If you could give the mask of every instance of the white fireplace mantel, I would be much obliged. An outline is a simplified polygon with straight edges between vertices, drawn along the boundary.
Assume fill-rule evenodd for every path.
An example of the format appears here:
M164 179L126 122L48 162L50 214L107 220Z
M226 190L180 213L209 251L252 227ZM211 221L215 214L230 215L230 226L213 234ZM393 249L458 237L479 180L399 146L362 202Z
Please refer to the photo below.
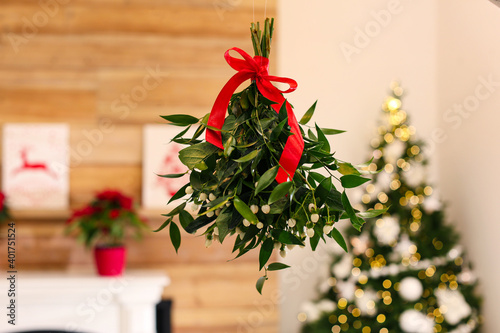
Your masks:
M99 277L91 272L84 273L70 272L18 272L16 276L16 326L9 324L6 307L10 301L8 297L9 282L6 277L0 281L1 306L0 332L19 332L31 330L62 330L70 332L95 333L156 333L155 305L161 300L163 288L169 284L170 280L163 272L153 271L136 271L130 270L120 277Z

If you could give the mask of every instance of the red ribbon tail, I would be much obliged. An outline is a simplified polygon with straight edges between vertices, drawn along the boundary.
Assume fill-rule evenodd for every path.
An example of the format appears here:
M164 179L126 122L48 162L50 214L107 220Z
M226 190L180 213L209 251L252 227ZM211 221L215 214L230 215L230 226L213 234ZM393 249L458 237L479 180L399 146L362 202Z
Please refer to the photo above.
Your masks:
M280 165L282 166L279 170L276 179L279 184L287 181L293 179L296 170L300 161L304 147L304 143L297 120L296 119L290 104L286 101L285 101L287 109L288 119L288 123L290 126L292 135L288 137L288 138L280 158Z
M224 123L225 117L230 100L235 90L245 81L251 78L251 73L242 71L235 74L225 85L220 92L212 108L207 124L208 125L215 128L221 129ZM207 128L206 135L206 141L213 144L222 150L223 148L221 132Z

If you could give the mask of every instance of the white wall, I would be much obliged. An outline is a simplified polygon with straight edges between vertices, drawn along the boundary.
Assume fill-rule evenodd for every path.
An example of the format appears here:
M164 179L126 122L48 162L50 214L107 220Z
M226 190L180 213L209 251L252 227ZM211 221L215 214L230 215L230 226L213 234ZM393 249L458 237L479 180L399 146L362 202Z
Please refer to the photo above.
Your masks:
M473 260L480 280L485 303L483 313L486 318L484 332L498 332L500 327L500 317L497 309L500 296L500 287L497 281L500 274L500 261L498 257L500 246L499 196L500 181L498 175L498 167L500 163L500 112L500 9L485 0L439 0L439 79L438 83L439 101L439 116L438 127L443 129L445 135L444 142L438 145L436 156L440 162L439 176L441 192L448 203L447 213L450 220L457 225L461 232L463 241ZM479 77L486 79L490 77L496 84L491 93L482 87ZM463 105L464 115L458 115L453 105Z
M374 135L373 131L380 112L380 106L388 91L390 82L395 79L400 80L407 93L403 104L422 138L429 138L439 125L441 94L451 87L439 85L442 72L437 63L443 58L441 42L446 31L441 31L443 24L441 16L447 15L435 0L376 0L372 1L354 0L333 1L329 0L281 0L277 24L279 61L278 74L296 79L299 84L298 90L289 96L299 118L315 100L320 99L314 119L324 127L343 129L349 132L333 138L332 142L339 158L355 162L364 162L369 152L368 143ZM295 270L284 272L281 279L284 296L281 331L288 333L298 332L299 324L296 317L301 305L305 300L313 298L319 275L325 270L317 262L327 263L322 252L314 254L306 250L295 250L287 256L287 262L292 263ZM459 70L452 64L450 82L462 79L458 74ZM500 16L500 11L484 0L484 9ZM435 153L433 157L433 171L440 164L446 161ZM467 195L459 187L444 191L447 195L454 191L454 196ZM358 53L346 57L347 44L358 49ZM437 146L436 151L451 149L455 143L449 139L446 149L443 144ZM391 9L392 13L379 23L376 18L382 10L386 14ZM362 41L359 31L367 30L371 37ZM450 182L442 181L441 187L451 186ZM459 12L456 16L457 21L466 14ZM472 254L476 257L479 253L473 250ZM484 205L482 200L474 203ZM465 157L458 154L457 159Z

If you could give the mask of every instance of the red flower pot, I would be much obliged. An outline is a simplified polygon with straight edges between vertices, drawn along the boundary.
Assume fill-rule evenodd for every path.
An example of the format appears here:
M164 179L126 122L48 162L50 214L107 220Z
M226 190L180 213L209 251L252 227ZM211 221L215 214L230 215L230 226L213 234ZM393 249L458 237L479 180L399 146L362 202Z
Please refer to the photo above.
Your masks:
M101 276L121 276L125 265L126 255L126 251L125 247L121 246L115 247L94 247L94 256L98 274Z

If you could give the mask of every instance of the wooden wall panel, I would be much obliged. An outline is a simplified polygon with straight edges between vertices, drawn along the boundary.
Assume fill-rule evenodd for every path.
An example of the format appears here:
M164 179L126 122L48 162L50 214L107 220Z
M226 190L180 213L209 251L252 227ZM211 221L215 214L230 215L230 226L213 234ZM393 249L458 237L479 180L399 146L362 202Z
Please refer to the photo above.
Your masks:
M209 112L219 90L234 73L222 57L227 49L236 46L252 53L248 27L253 17L262 20L265 14L275 16L276 0L73 0L69 1L1 0L0 5L0 125L9 122L62 122L70 124L70 202L72 207L84 205L99 189L118 188L139 200L141 196L142 166L142 130L144 124L165 123L159 116L164 114L187 113L200 117ZM202 333L243 332L277 333L279 308L270 300L278 285L276 273L267 283L262 297L255 290L255 282L262 273L258 271L258 250L234 261L231 243L217 244L205 250L203 238L185 234L179 254L174 253L167 230L159 233L146 233L142 242L128 241L128 267L163 270L172 278L172 284L164 290L163 297L174 300L174 333ZM17 260L20 270L92 270L92 254L64 233L64 222L70 211L13 212L17 222ZM140 211L149 219L151 229L162 223L161 211ZM259 319L253 326L241 326L252 317ZM262 302L273 305L268 312L262 313ZM0 251L1 267L5 265L5 251ZM67 3L47 8L41 3ZM5 239L0 237L0 248L6 248Z

